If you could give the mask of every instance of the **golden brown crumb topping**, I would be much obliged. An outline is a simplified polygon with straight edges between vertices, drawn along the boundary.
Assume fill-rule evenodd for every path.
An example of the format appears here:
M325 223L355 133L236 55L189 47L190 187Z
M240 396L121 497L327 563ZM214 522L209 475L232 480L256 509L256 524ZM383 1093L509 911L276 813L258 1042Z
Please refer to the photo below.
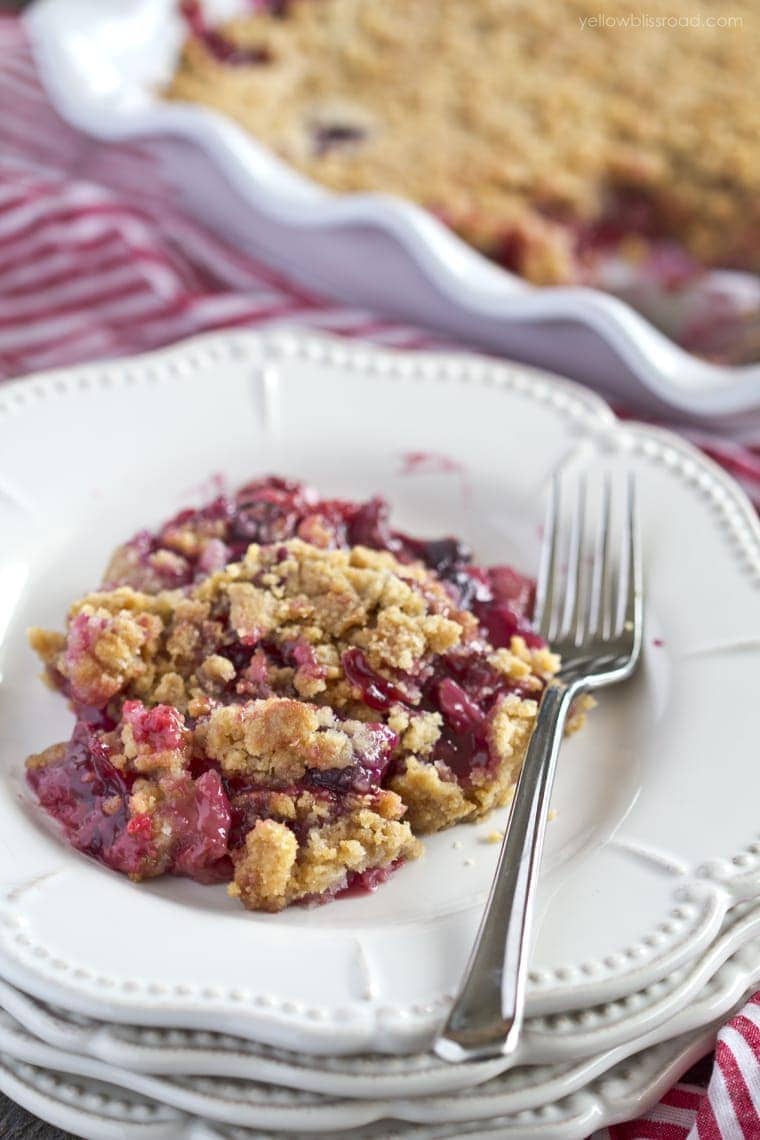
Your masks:
M275 819L258 820L246 836L245 845L234 855L235 873L228 890L250 909L279 910L298 898L317 896L340 889L350 873L360 874L372 868L390 867L399 860L418 857L422 849L406 823L400 821L401 802L392 793L382 792L371 806L362 805L332 822L322 823L314 817L305 844L300 847L290 827ZM302 799L292 804L291 817L308 822L313 815L313 807Z
M308 769L319 771L345 768L354 763L357 751L365 755L373 748L372 731L363 722L339 721L331 710L280 697L214 709L200 732L200 743L206 755L219 762L223 772L265 781L279 780L288 783L301 779Z
M47 664L64 678L77 701L102 708L113 698L131 697L153 703L169 702L186 712L195 701L195 716L209 709L238 674L224 653L225 631L230 629L240 641L253 645L265 639L300 650L287 665L266 664L258 674L256 658L237 682L237 696L257 696L291 685L298 697L330 703L366 718L367 708L357 703L340 661L342 653L350 647L361 648L371 666L384 675L417 671L425 661L473 637L475 624L471 615L457 610L449 595L431 573L419 565L401 565L391 554L357 547L346 550L321 550L297 539L273 547L250 546L243 562L231 564L203 580L186 594L176 590L144 595L127 586L93 594L74 604L70 612L68 638L64 646L56 635L33 629L31 639Z

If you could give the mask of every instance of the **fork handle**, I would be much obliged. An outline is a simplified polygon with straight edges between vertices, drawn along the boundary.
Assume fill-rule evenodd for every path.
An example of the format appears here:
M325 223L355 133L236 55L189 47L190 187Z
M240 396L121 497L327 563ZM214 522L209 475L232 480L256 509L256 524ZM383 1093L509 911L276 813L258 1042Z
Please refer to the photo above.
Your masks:
M551 793L562 734L568 711L579 688L556 680L548 684L539 707L536 722L516 788L490 894L461 987L443 1031L434 1044L434 1051L445 1060L454 1061L489 1059L510 1054L516 1048L523 1019L525 987L533 905Z

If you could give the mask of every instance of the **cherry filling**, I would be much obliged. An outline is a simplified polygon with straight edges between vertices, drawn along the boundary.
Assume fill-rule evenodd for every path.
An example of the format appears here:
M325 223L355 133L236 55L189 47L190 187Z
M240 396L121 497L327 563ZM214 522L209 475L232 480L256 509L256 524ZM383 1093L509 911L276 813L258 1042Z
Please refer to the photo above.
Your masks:
M651 285L656 284L664 290L678 290L692 282L706 270L683 246L668 236L668 226L656 202L639 187L617 187L609 191L605 210L600 217L588 222L580 222L556 210L546 209L542 212L547 220L563 230L569 240L573 261L573 276L576 282L610 288L605 279L605 269L616 259L631 260L627 248L634 237L642 240L645 259L636 261L636 279ZM491 252L493 259L511 271L521 275L526 272L531 250L531 238L518 229L505 232Z
M321 788L340 793L354 792L360 794L367 794L379 788L391 764L393 751L399 741L396 733L384 724L375 724L367 727L368 747L362 752L358 754L354 763L343 768L320 770L310 770L305 777L305 784L312 788Z
M250 498L245 495L245 489L238 496L231 512L228 540L235 549L241 543L245 549L252 541L262 544L278 543L295 536L298 524L304 516L306 504L302 503L300 496L287 487L272 486L256 488Z
M389 523L389 510L387 502L377 495L366 503L358 505L346 503L341 505L347 521L348 545L362 545L375 549L388 550L396 555L401 551L403 543L400 536L391 531Z
M337 892L335 897L345 898L373 892L386 882L400 865L399 861L395 861L384 867L369 868L363 872L350 872L347 877L346 886Z
M466 785L476 770L496 768L500 757L492 754L488 744L488 729L490 714L501 698L511 693L524 697L536 698L536 691L494 669L478 649L455 650L440 657L435 665L420 682L420 687L413 697L371 668L361 650L355 648L344 652L342 660L346 676L356 688L363 703L374 709L386 712L396 705L406 706L412 714L415 708L440 713L442 720L440 736L434 747L431 759L445 763L457 780ZM538 644L544 644L536 635L532 635Z
M244 846L246 836L255 826L258 821L271 819L284 824L295 834L300 845L306 842L312 826L307 818L284 816L280 810L277 795L271 788L259 788L232 781L229 785L232 822L229 837L230 852ZM280 794L295 799L306 789L321 806L320 822L327 825L341 816L345 798L339 791L328 788L311 787L302 783L278 789Z
M489 767L492 760L487 741L487 716L462 687L450 678L445 678L438 683L437 692L438 705L444 720L444 727L435 748L434 758L445 763L458 779L467 782L476 769Z
M508 602L491 601L484 603L475 601L472 608L493 646L497 648L509 647L512 637L518 635L523 637L529 647L535 648L544 645L543 640L526 626L525 622L513 605Z
M609 193L605 211L598 219L582 224L574 223L574 230L577 235L577 249L580 254L614 248L631 235L637 235L651 240L664 238L664 229L655 202L642 191L633 188L619 187Z
M472 556L469 546L452 537L429 541L415 539L408 536L399 536L406 554L423 562L440 577L444 579L453 578L470 562Z
M327 671L319 661L312 646L304 640L300 639L278 643L268 638L256 640L244 638L219 647L217 652L232 663L237 674L226 686L229 698L234 699L234 695L242 699L264 698L275 694L269 679L270 668L281 669L289 667L294 669L296 678L315 680L323 680ZM298 693L291 687L287 695L297 697ZM281 687L279 695L283 695Z
M289 13L291 5L291 0L249 0L250 7L255 11L263 13L267 13L277 18L282 19L286 18Z
M394 704L409 704L409 696L390 681L371 669L363 652L358 647L344 651L342 658L343 669L348 679L359 691L361 699L367 706L378 711L389 711Z
M423 707L440 713L443 723L440 736L434 747L431 759L445 763L460 783L467 785L477 770L496 768L500 758L491 752L488 742L488 731L491 713L500 700L509 693L520 692L520 686L504 675L497 672L480 653L466 650L451 653L442 658L425 687L422 703Z
M448 725L458 734L472 733L477 734L484 734L486 719L482 709L477 705L461 686L450 678L445 678L438 683L438 701L439 707Z
M41 805L54 818L60 822L72 846L127 874L139 873L153 854L151 835L140 832L130 834L127 827L130 782L110 762L107 749L98 733L80 721L62 758L48 765L28 769L27 778Z
M530 648L540 648L546 643L531 629L530 620L535 604L535 583L508 566L497 566L487 570L472 600L471 608L487 634L489 641L497 648L509 647L513 636L521 636Z
M157 753L182 750L186 742L187 734L181 714L173 706L159 705L148 709L139 701L126 701L123 707L122 720L131 727L134 740L137 745L144 745L152 752Z
M209 27L204 17L200 0L182 0L180 11L193 36L202 42L208 51L220 62L230 65L265 64L271 62L273 57L269 48L263 44L250 47L243 47L226 38L219 31Z
M324 157L327 153L362 141L367 136L364 128L357 125L334 123L335 124L313 126L311 130L314 152L317 157Z
M147 822L172 838L165 870L175 874L188 876L204 883L219 882L229 878L228 841L231 824L231 807L219 773L209 768L194 780L188 776L179 777L176 781L166 781L163 787L167 801L157 810L155 822L149 817ZM144 818L137 816L131 821L129 827Z

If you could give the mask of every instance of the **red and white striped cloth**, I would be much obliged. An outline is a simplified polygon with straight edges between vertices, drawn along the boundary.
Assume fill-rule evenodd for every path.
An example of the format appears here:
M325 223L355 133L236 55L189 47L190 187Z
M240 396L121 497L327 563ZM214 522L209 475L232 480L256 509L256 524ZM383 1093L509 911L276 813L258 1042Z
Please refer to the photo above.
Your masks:
M179 211L161 186L151 154L142 146L94 142L66 125L53 111L41 87L21 25L16 19L0 17L0 380L71 363L128 354L164 345L196 332L218 328L291 323L410 349L437 343L432 334L319 298L232 248ZM760 995L756 995L720 1033L712 1067L691 1072L691 1081L679 1083L644 1118L599 1132L594 1140L760 1140ZM760 508L760 439L748 442L678 428L733 474Z

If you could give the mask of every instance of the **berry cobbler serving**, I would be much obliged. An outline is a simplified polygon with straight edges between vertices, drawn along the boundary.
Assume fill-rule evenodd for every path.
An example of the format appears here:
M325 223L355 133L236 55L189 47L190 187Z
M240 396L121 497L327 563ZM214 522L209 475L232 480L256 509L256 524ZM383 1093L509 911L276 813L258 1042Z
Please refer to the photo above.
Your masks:
M372 889L422 850L417 835L476 819L509 800L528 743L541 693L560 662L531 627L534 583L509 567L479 567L464 544L453 538L426 541L391 529L387 502L322 499L304 484L268 476L176 516L155 532L142 531L114 552L100 588L72 604L64 633L33 628L29 640L44 662L48 679L68 699L77 719L71 738L29 758L26 777L40 804L60 824L70 845L137 881L172 872L205 883L221 883L249 909L275 911L295 902L324 902L350 889Z
M750 0L734 0L728 22L724 5L708 0L696 10L691 0L652 0L643 18L623 0L610 0L601 11L597 0L254 0L239 18L216 28L206 25L200 0L180 4L189 33L165 97L208 105L226 113L301 171L336 191L374 190L395 193L428 207L477 248L534 283L603 283L600 266L613 255L633 264L646 263L646 275L674 284L708 265L760 270L760 153L757 128L756 5Z

